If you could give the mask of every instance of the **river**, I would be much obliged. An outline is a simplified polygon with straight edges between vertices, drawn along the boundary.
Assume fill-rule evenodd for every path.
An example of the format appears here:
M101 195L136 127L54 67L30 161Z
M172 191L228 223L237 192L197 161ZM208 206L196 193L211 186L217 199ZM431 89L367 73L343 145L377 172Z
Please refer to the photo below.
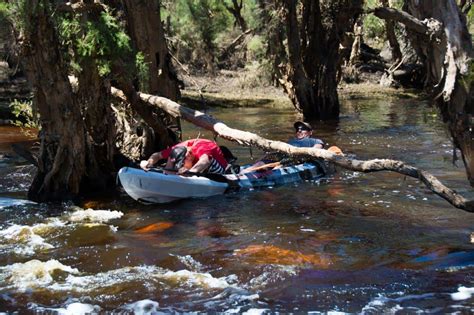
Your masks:
M390 172L363 174L337 168L334 175L318 181L229 194L205 199L189 200L163 205L141 205L124 194L118 197L90 200L80 205L66 203L53 205L30 203L25 199L33 168L11 156L10 143L27 140L16 127L1 127L0 139L0 312L77 314L107 312L150 314L175 312L282 313L398 313L474 313L474 215L455 208L431 192L418 181ZM330 145L338 145L346 154L361 159L385 158L398 159L431 172L447 185L474 199L474 194L468 186L462 162L453 163L452 144L435 110L420 100L388 98L382 99L343 100L340 122L315 124L315 134ZM233 127L251 131L268 138L286 141L293 134L292 123L298 118L293 109L267 106L263 108L219 108L206 111ZM249 163L260 156L261 152L218 140L231 148L241 163ZM184 124L184 138L211 136L191 126Z

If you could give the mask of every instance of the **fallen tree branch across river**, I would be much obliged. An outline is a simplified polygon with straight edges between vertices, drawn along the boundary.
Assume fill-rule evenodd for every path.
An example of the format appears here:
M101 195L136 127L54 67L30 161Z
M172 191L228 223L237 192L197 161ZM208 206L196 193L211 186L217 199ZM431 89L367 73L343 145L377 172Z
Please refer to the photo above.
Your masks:
M142 93L137 93L143 101L151 106L157 106L169 114L175 117L179 117L195 125L213 132L225 139L236 142L242 145L256 147L263 149L282 152L292 156L308 156L320 158L335 164L346 169L366 173L384 171L392 171L421 180L429 189L450 203L457 208L470 212L474 212L474 200L468 200L458 193L442 184L436 177L426 171L420 170L401 161L386 159L358 160L335 154L327 150L322 149L294 147L284 142L269 140L252 133L228 127L226 124L202 112L182 106L177 103L166 98ZM113 95L122 99L126 99L122 91L112 87L111 91Z

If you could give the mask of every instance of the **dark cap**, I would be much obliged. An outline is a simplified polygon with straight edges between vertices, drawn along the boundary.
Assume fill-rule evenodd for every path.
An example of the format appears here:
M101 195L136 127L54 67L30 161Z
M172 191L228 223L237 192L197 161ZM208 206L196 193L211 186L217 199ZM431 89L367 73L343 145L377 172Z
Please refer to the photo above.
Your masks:
M312 126L308 123L302 121L298 121L294 123L294 126L295 130L301 129L300 128L304 130L311 131L313 130Z
M175 169L179 169L184 166L184 163L187 151L187 148L183 146L178 146L172 149L169 156L172 161L173 163L174 161L174 167Z

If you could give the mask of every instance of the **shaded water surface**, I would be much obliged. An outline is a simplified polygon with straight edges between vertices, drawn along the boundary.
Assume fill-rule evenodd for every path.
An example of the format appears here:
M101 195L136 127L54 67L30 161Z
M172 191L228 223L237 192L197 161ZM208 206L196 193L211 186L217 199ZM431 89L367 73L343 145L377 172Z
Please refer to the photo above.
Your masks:
M416 180L391 173L362 174L338 169L335 175L320 181L231 194L200 200L187 200L166 205L141 205L124 195L112 200L90 200L78 207L69 204L41 205L24 201L32 169L8 159L9 146L0 146L2 151L0 192L0 311L60 312L69 313L116 311L141 313L201 311L254 312L309 312L386 313L449 312L470 313L474 312L474 245L471 239L474 228L474 215L456 209L430 192ZM341 119L338 123L317 124L315 133L331 145L336 144L349 154L361 159L384 158L400 159L429 171L460 192L474 197L467 184L461 161L452 164L452 145L434 110L419 101L387 100L344 101ZM271 139L286 140L293 134L292 123L297 117L292 109L260 108L215 109L209 112L234 127L249 130ZM233 149L240 162L247 163L260 156L261 151L244 148L219 140ZM185 125L185 137L208 136L191 126ZM1 133L0 144L11 142L13 135Z

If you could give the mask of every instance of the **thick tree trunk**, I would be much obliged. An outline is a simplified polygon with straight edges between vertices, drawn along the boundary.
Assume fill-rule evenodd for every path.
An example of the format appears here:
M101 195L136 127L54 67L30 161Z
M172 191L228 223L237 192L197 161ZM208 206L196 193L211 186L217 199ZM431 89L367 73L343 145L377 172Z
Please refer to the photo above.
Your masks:
M111 101L109 89L107 80L100 76L98 67L95 56L91 56L91 58L81 58L80 63L81 71L78 77L78 84L77 99L80 105L86 132L87 154L86 159L87 177L93 179L90 184L91 190L102 191L106 190L114 181L114 156L118 151L115 146L116 132L116 125L115 116L110 106ZM98 22L100 18L100 12L91 11L93 12L83 12L80 17L82 25L86 25L90 21Z
M180 96L180 92L177 79L171 63L171 59L164 34L164 30L160 15L160 6L158 0L137 1L135 0L123 0L124 6L126 10L126 16L128 27L128 31L137 50L143 52L145 60L149 67L148 78L148 89L146 89L150 94L160 95L173 100L177 100Z
M283 0L283 13L287 28L287 32L289 59L286 76L280 81L296 108L303 113L305 119L337 119L339 115L339 104L337 92L337 75L340 65L339 46L345 32L351 31L358 16L361 11L362 1L350 1L346 0L330 1L325 1L302 0L301 15L299 19L298 1L292 0Z
M114 163L113 159L116 152L115 141L116 135L114 115L111 110L110 103L109 92L98 72L98 68L95 62L91 59L86 59L81 64L82 71L78 78L78 88L77 99L80 105L87 134L86 142L88 147L86 160L87 176L94 179L92 182L95 190L106 190L114 180Z
M138 93L139 97L150 106L155 106L159 107L175 117L180 117L200 127L214 132L216 135L228 140L236 142L242 145L258 147L264 149L272 151L277 151L296 156L307 156L321 158L344 168L361 172L366 172L391 171L415 178L420 180L432 191L449 202L456 207L470 212L474 212L474 201L469 201L459 194L445 186L435 177L429 173L406 164L401 161L382 159L378 159L366 161L351 159L347 157L335 154L327 150L312 148L304 148L294 147L284 142L268 140L252 133L230 128L222 122L204 113L184 107L168 99L143 93ZM125 99L123 92L115 88L112 88L112 94L117 97Z
M454 0L441 1L423 0L406 0L404 8L407 12L402 12L392 9L380 8L375 10L375 14L380 17L394 20L400 22L406 26L413 46L424 63L427 71L426 84L427 89L436 95L434 99L438 106L452 136L454 145L461 150L469 181L474 187L474 143L473 124L474 107L472 91L474 82L472 78L472 60L473 52L471 38L467 29L465 17L460 11Z
M171 56L169 53L160 14L160 5L158 0L145 1L123 0L124 8L126 12L128 31L137 50L143 53L145 58L145 62L148 66L148 74L142 85L146 90L153 94L164 96L173 100L177 100L180 96L179 84L171 62ZM121 81L121 85L129 98L133 108L145 121L152 131L145 135L152 138L145 141L144 152L145 155L165 147L173 143L179 138L180 131L180 127L179 119L172 117L159 109L149 110L144 110L144 108L134 95L135 91L126 78Z
M55 30L50 19L52 12L49 8L49 1L27 0L28 16L27 22L33 24L22 33L22 55L29 79L35 91L35 104L40 115L41 130L40 135L41 143L38 164L38 170L29 191L29 198L36 201L55 200L60 200L77 195L80 191L86 169L86 145L84 127L79 106L76 102L67 75L67 65L63 60Z

